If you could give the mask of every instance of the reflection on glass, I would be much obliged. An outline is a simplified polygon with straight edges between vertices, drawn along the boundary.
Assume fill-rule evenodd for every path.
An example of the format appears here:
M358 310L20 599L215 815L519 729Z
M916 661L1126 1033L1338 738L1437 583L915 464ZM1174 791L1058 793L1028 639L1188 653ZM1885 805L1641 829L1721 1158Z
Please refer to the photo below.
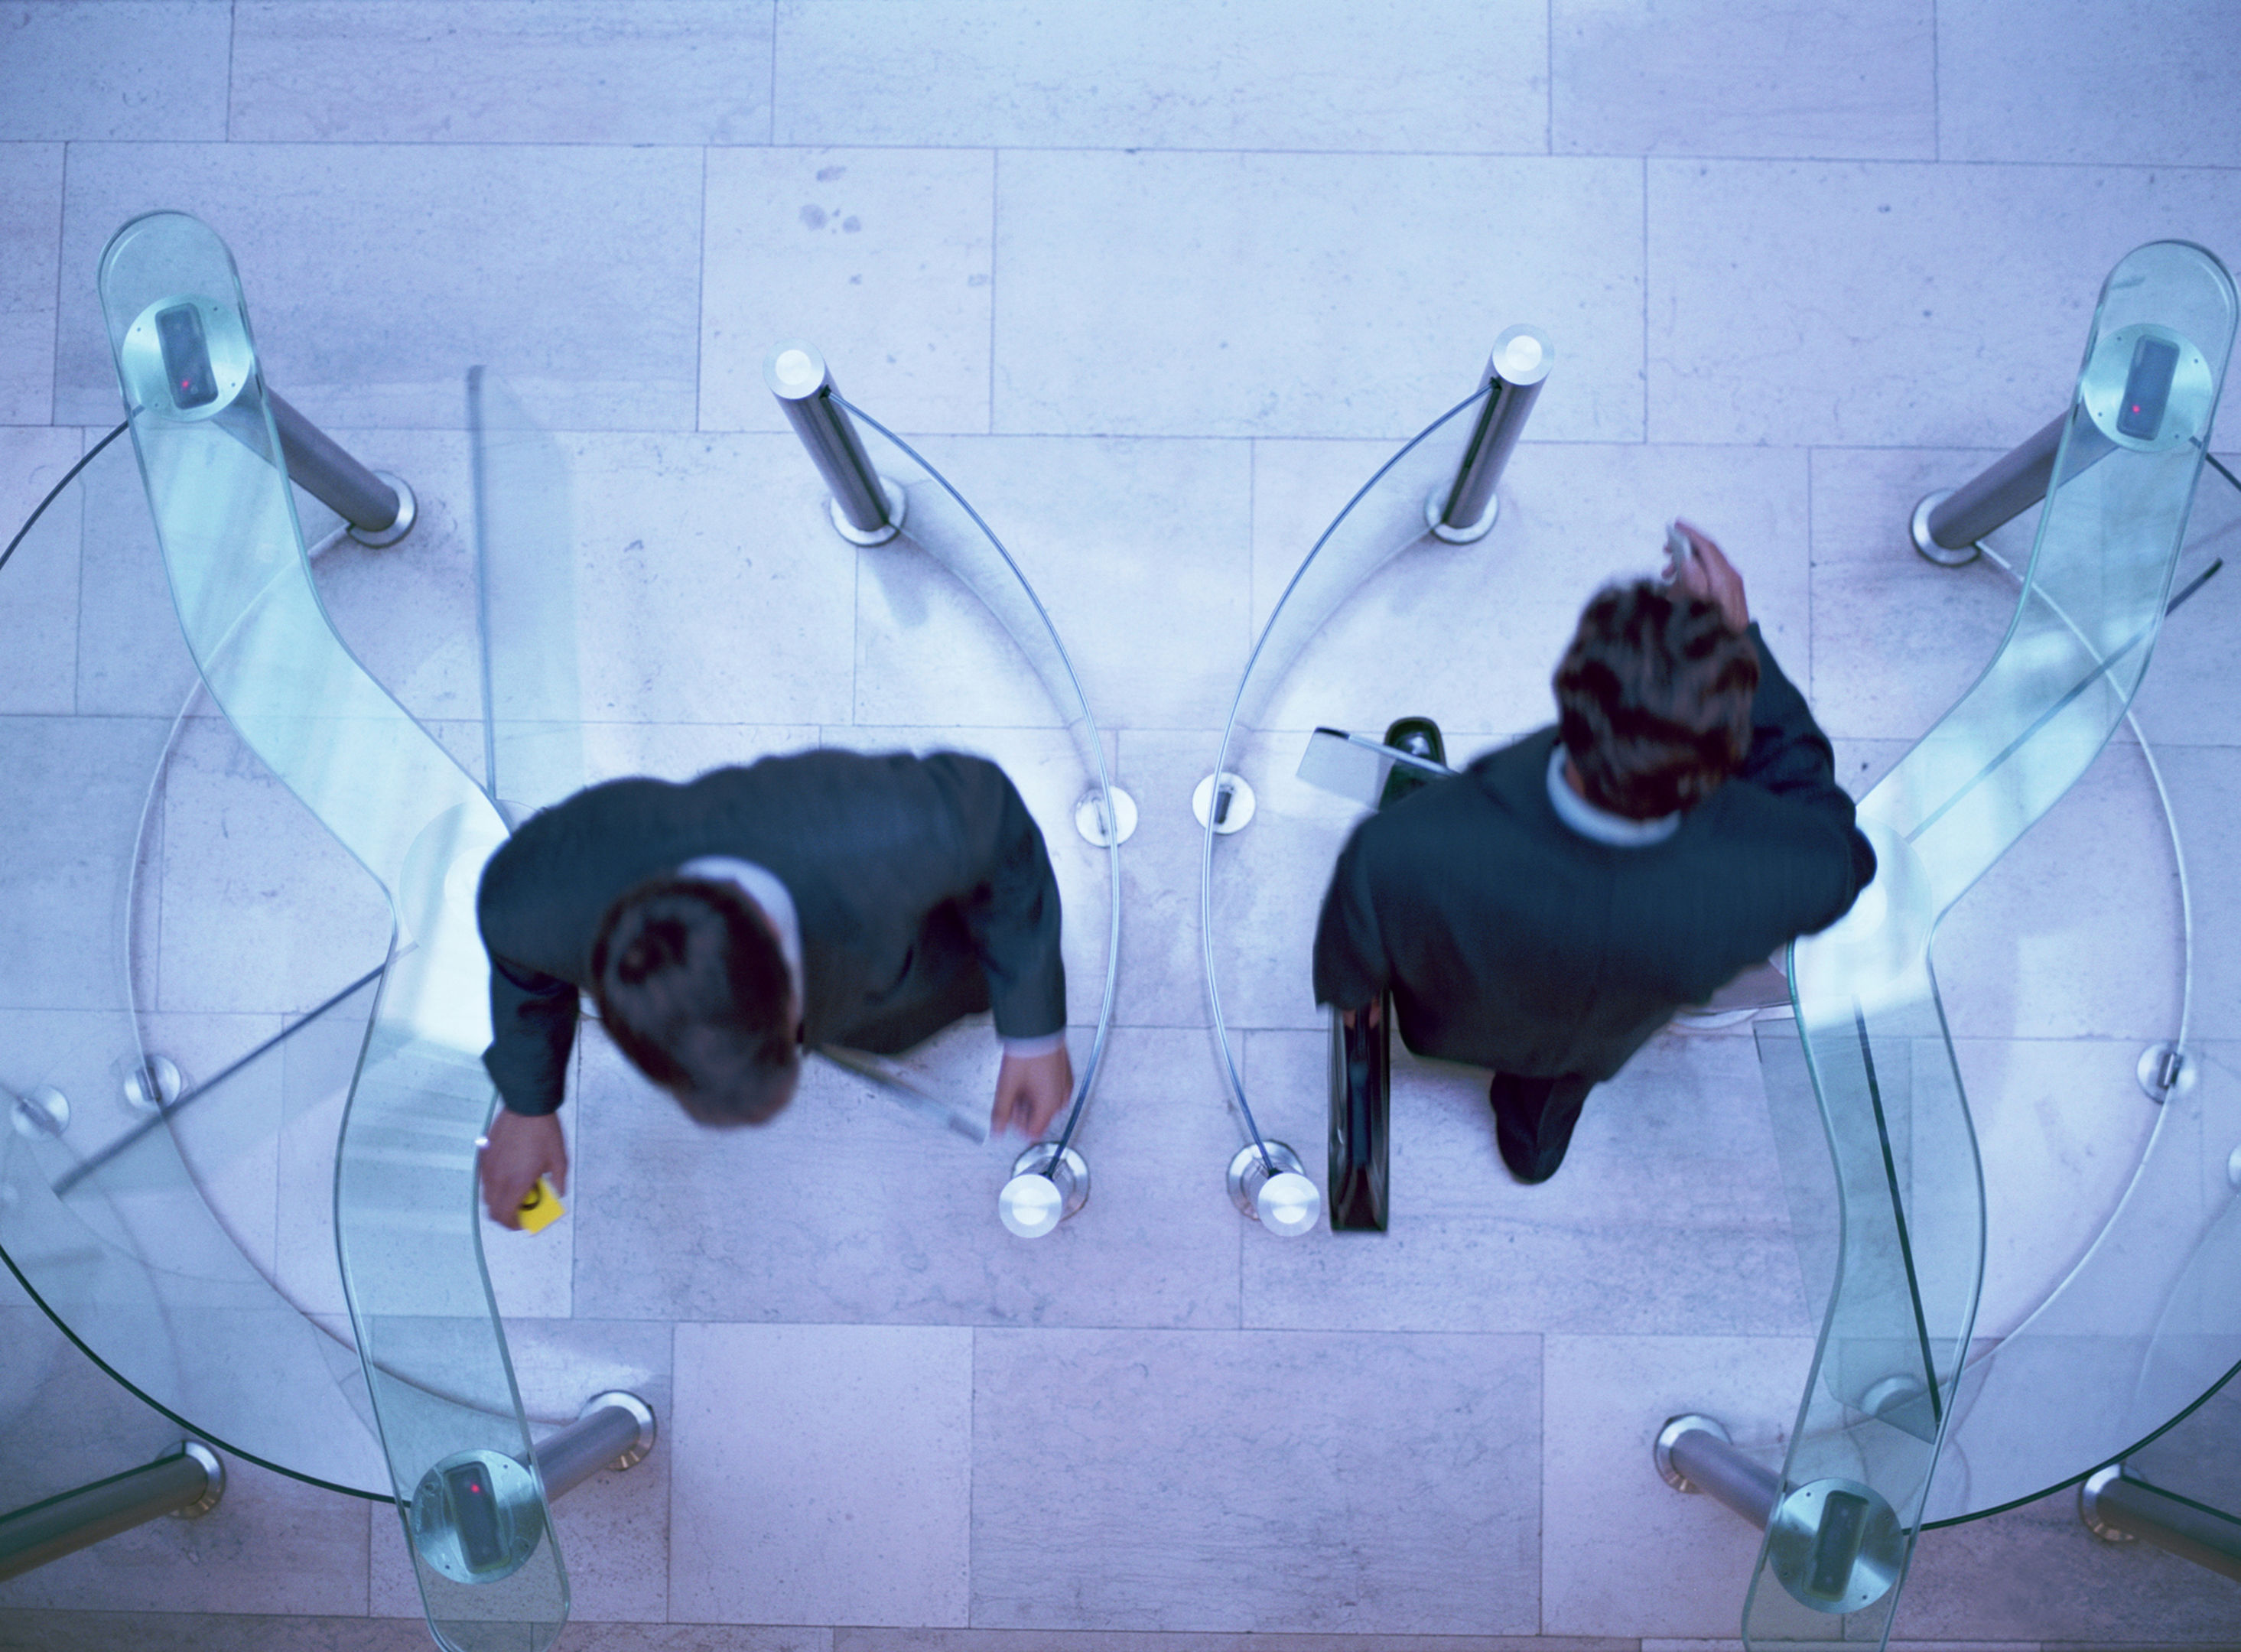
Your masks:
M489 1038L485 966L472 911L478 876L506 829L483 791L352 658L328 623L310 574L230 252L208 227L179 213L136 218L112 239L99 269L103 306L177 616L206 686L242 739L379 882L393 906L393 940L338 1150L336 1235L353 1327L400 1511L411 1506L429 1470L464 1452L491 1451L527 1467L531 1446L480 1255L473 1145L490 1114L493 1091L478 1058ZM460 1583L412 1545L431 1627L458 1652L510 1652L549 1645L566 1617L565 1574L548 1532L525 1563L490 1582ZM184 306L196 314L218 395L205 405L188 404L200 379L167 362L157 318Z
M1877 877L1843 921L1792 946L1789 970L1805 1062L1833 1162L1841 1216L1834 1250L1808 1230L1807 1267L1833 1269L1823 1330L1785 1465L1783 1491L1745 1610L1747 1639L1787 1638L1799 1633L1798 1606L1817 1615L1876 1610L1879 1632L1886 1636L1908 1547L1927 1514L1932 1474L1951 1421L1983 1271L1983 1201L1974 1137L1930 963L1930 941L1943 914L2083 774L2126 712L2162 620L2235 319L2233 284L2213 257L2186 243L2155 243L2126 257L2105 284L2020 603L2003 646L1976 685L1861 802L1858 818L1878 854ZM2160 418L2143 435L2145 402L2137 341L2143 337L2177 340ZM1793 1067L1768 1067L1769 1096L1777 1114L1803 1108ZM1901 1535L1893 1554L1870 1538L1886 1528Z
M1262 717L1284 675L1310 640L1372 574L1403 551L1428 538L1425 503L1434 492L1452 485L1474 427L1467 415L1488 393L1482 388L1436 418L1375 473L1318 538L1280 595L1248 659L1214 765L1214 773L1239 772L1257 787L1256 804L1264 821L1284 813L1278 790L1259 779ZM1215 871L1220 819L1209 809L1202 847L1201 887L1202 954L1212 1020L1229 1088L1252 1142L1273 1174L1260 1126L1252 1110L1223 1011L1218 963ZM1284 740L1274 759L1313 784L1372 805L1384 781L1365 794L1356 786L1371 768L1390 771L1381 746L1356 759L1348 739L1321 730L1296 743ZM1334 838L1322 864L1335 858L1339 842ZM1221 852L1225 858L1241 851L1233 843ZM1294 1210L1289 1232L1303 1231Z
M2241 1365L2241 1294L2211 1283L2236 1277L2234 1188L2220 1166L2230 1144L2241 1140L2241 1077L2218 1047L2191 1044L2186 1030L2202 1011L2211 1026L2228 1026L2237 1007L2225 973L2190 968L2172 1043L2184 1052L2184 1079L2154 1106L2154 1132L2121 1201L2086 1253L2015 1329L1993 1344L1980 1334L1954 1401L1954 1418L1930 1497L1930 1525L1966 1520L2045 1495L2106 1461L2124 1459ZM2189 880L2180 840L2226 827L2230 806L2216 778L2215 740L2241 718L2241 692L2226 663L2230 638L2241 620L2241 591L2230 578L2211 578L2241 545L2241 490L2221 478L2202 489L2188 522L2188 552L2157 648L2157 673L2127 717L2171 829L2185 933L2222 941L2241 921L2227 879ZM2148 1105L2127 1078L2125 1104Z
M468 397L474 478L478 619L483 647L486 788L512 821L559 801L585 785L577 647L571 474L565 452L525 409L505 380L480 366L469 370Z
M118 1098L113 1069L139 1061L131 912L151 791L197 676L171 611L131 445L120 438L97 446L13 539L0 579L0 651L14 664L7 716L0 719L0 837L9 846L9 899L0 909L0 1000L13 1006L0 1086L17 1094L51 1087L70 1100L70 1123L58 1137L0 1126L0 1254L28 1292L96 1361L153 1406L232 1455L338 1491L386 1498L388 1478L373 1433L360 1365L347 1340L320 1328L250 1261L204 1201L197 1177L231 1174L271 1147L304 1096L327 1096L346 1087L373 1000L371 978L222 1071L200 1073L164 1116L134 1114ZM50 679L35 674L51 652L57 585L82 592L84 633Z
M932 557L978 597L1020 650L1056 706L1082 767L1087 800L1114 819L1111 781L1101 739L1063 645L1039 599L999 539L946 477L886 425L835 395L835 401L873 434L865 441L873 470L901 486L906 498L900 539ZM1120 886L1118 833L1106 833L1108 920L1103 989L1092 1049L1080 1067L1064 1126L1055 1140L1060 1154L1072 1144L1085 1105L1103 1060L1115 998L1120 941Z

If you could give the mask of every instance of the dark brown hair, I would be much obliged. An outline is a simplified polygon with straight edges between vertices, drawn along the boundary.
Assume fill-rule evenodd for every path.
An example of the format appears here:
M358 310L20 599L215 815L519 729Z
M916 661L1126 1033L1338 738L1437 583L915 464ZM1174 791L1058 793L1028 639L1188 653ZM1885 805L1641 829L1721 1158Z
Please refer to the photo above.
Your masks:
M636 1067L673 1095L693 1118L710 1126L761 1122L785 1105L799 1072L789 973L776 938L757 908L729 883L666 875L632 887L612 904L599 925L591 956L592 992L609 1034Z
M1591 804L1631 819L1649 819L1699 804L1739 768L1749 750L1760 660L1749 637L1731 628L1714 601L1643 579L1603 589L1588 604L1554 679L1562 739Z

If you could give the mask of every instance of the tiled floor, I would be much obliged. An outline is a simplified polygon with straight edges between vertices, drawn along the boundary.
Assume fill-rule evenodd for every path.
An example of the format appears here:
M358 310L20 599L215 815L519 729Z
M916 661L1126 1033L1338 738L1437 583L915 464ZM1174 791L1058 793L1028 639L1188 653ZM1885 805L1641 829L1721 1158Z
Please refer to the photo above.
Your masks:
M944 465L1010 545L1063 635L1142 823L1127 849L1117 1027L1083 1134L1095 1196L1049 1241L1012 1241L992 1210L1007 1155L939 1135L830 1072L767 1131L712 1144L592 1040L579 1066L572 1216L534 1240L487 1235L530 1412L556 1421L599 1387L634 1387L661 1412L663 1445L559 1505L578 1618L564 1645L632 1652L1363 1652L1709 1649L1736 1636L1756 1534L1654 1477L1648 1442L1669 1414L1702 1408L1769 1450L1789 1428L1814 1330L1749 1036L1657 1040L1591 1107L1563 1175L1531 1191L1501 1175L1473 1073L1406 1061L1395 1098L1393 1232L1281 1242L1238 1220L1219 1179L1241 1136L1216 1071L1198 954L1199 832L1188 812L1259 625L1324 521L1399 442L1462 394L1502 326L1540 324L1558 356L1486 542L1413 551L1372 581L1293 668L1262 721L1277 731L1431 712L1470 747L1546 720L1546 673L1588 590L1654 561L1664 518L1690 514L1735 553L1769 637L1863 789L1970 681L2004 627L2011 590L1992 570L1936 571L1906 549L1905 516L2059 406L2102 275L2131 245L2177 235L2241 258L2241 13L2230 0L1643 0L1064 3L930 0L32 0L0 10L0 512L10 525L117 411L91 274L116 226L156 206L197 212L233 247L273 385L365 458L413 479L426 518L394 552L329 552L321 587L359 656L466 761L479 762L465 368L499 371L559 435L572 471L580 658L592 771L678 774L805 745L964 745L1006 761L1044 823L1065 884L1077 1052L1086 1051L1104 968L1102 866L1067 823L1080 774L1057 714L983 608L920 558L844 546L759 374L775 339L813 339L850 396ZM2129 1067L2177 1013L2177 880L2137 748L2122 744L1953 917L1939 964L1983 1136L1994 1227L1984 1327L2008 1329L2092 1240L2155 1127ZM217 723L200 723L170 764L137 953L167 1042L202 1074L366 968L383 944L378 895ZM390 1513L245 1467L208 1521L148 1527L0 1587L0 1648L400 1649L425 1640ZM1938 1646L2241 1645L2241 1587L2153 1551L2098 1545L2060 1494L1923 1540L1896 1633ZM177 634L133 498L95 502L80 562L0 573L0 737L19 776L176 712L177 684L149 685L147 640ZM1303 943L1345 811L1294 786L1274 741L1243 754L1268 814L1223 850L1224 994L1263 1127L1321 1159L1323 1052ZM2187 830L2198 926L2194 1037L2241 1037L2234 958L2232 596L2219 581L2173 623L2141 704ZM150 1456L176 1433L64 1344L10 1287L0 1324L0 1505L13 1507ZM221 1215L308 1308L334 1312L317 1150L247 1132L207 1169ZM48 968L0 949L0 1084L37 1083L116 953L81 948ZM988 1082L986 1034L962 1027L916 1059L960 1092ZM2188 567L2233 551L2241 513L2209 483ZM40 846L140 806L89 787ZM79 897L45 885L10 918L70 930Z

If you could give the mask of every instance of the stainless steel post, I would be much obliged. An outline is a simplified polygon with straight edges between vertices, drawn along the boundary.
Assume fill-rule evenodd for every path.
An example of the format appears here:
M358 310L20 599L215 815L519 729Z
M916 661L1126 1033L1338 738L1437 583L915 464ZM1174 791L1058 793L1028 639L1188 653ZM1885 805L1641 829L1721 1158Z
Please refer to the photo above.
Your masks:
M221 1460L205 1445L191 1440L157 1461L52 1497L0 1517L0 1579L10 1578L112 1535L169 1514L196 1518L217 1504L226 1480Z
M1689 1413L1668 1420L1654 1447L1654 1461L1661 1476L1678 1491L1705 1493L1763 1530L1767 1525L1780 1498L1779 1475L1743 1455L1733 1446L1725 1428L1709 1417Z
M1428 527L1436 537L1449 543L1469 543L1484 536L1493 526L1500 508L1495 488L1553 363L1553 349L1544 333L1535 327L1520 324L1506 330L1497 338L1485 372L1489 389L1452 485L1435 492L1426 505Z
M1977 542L2041 501L2048 492L2059 445L2070 414L2066 410L1960 488L1930 493L1917 504L1909 527L1919 553L1941 565L1957 566L1976 558ZM2077 474L2113 451L2116 446L2092 422L2081 420L2073 445L2071 474Z
M905 518L905 498L900 490L874 472L851 420L833 398L835 386L821 354L806 342L782 342L773 348L763 365L766 381L831 492L833 526L853 543L867 545L884 543L896 535Z
M409 532L416 512L411 490L399 478L368 470L268 386L266 391L289 478L345 519L354 538L373 547L393 544Z
M2121 1463L2099 1469L2079 1487L2080 1518L2096 1535L2111 1542L2142 1540L2232 1579L2241 1580L2241 1521L2159 1490L2145 1483L2124 1477Z
M585 1406L577 1421L535 1444L534 1455L548 1501L555 1501L602 1468L626 1468L644 1459L656 1441L657 1427L653 1412L642 1400L624 1391L610 1391L595 1395Z

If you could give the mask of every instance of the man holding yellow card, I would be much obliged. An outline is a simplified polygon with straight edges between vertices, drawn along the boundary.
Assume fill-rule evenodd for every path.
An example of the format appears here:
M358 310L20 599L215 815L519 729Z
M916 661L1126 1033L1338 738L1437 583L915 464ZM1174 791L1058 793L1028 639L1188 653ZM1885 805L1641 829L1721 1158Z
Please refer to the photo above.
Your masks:
M915 757L814 751L716 771L685 786L639 778L593 786L528 819L485 868L477 911L492 964L493 1041L485 1058L503 1102L480 1155L482 1189L493 1221L527 1227L565 1191L566 1154L558 1115L583 991L591 993L607 1032L629 1060L702 1124L719 1128L766 1121L792 1099L805 1045L895 1054L969 1013L991 1009L1003 1049L991 1125L1038 1136L1070 1095L1059 893L1041 834L1008 779L991 762L948 752Z

